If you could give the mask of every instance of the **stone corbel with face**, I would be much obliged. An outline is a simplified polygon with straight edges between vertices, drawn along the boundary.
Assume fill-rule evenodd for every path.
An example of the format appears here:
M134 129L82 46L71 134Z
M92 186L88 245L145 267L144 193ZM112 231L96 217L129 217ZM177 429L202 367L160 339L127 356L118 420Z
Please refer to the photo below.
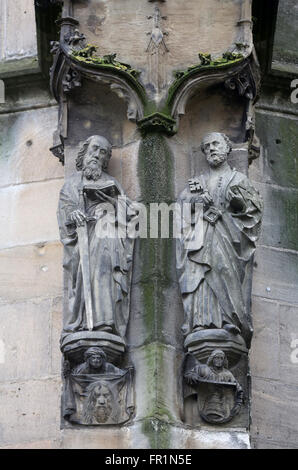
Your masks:
M69 361L66 367L67 373L64 374L65 384L63 399L63 417L70 423L89 425L112 424L119 424L125 422L130 419L134 410L133 399L132 369L121 369L108 362L105 353L101 347L92 347L85 350L83 363L79 364L71 368Z

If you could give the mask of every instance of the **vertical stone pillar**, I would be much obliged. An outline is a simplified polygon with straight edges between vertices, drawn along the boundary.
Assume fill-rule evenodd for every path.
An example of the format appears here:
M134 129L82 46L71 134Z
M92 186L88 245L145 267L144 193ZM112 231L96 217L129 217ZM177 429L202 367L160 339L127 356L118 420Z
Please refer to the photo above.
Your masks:
M139 407L137 407L137 418L142 421L142 431L147 438L151 448L169 448L172 444L172 426L181 421L182 406L179 373L182 361L182 336L179 330L181 317L179 309L180 303L175 272L175 241L172 236L168 238L152 238L142 239L138 241L135 257L135 282L134 289L135 297L132 305L131 332L130 340L132 344L131 356L136 358L136 388L145 393L139 393ZM158 217L159 209L167 211L168 206L174 202L174 158L166 138L159 132L150 132L144 136L140 144L138 159L138 175L140 179L141 194L142 200L148 209L149 220L148 233L156 237L157 235L153 233L154 223ZM143 319L135 325L134 321L137 312ZM167 222L167 215L161 214L162 223Z

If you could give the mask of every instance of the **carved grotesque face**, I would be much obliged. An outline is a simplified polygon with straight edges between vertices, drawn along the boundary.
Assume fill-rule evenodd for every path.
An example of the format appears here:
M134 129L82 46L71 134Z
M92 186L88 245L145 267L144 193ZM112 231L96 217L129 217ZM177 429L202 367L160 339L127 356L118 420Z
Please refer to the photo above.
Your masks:
M112 411L112 402L113 398L110 389L105 385L103 384L96 387L94 391L94 401L95 399L94 408L94 416L97 422L102 423L106 422L110 416Z
M90 366L94 369L96 369L100 370L104 364L104 360L102 356L98 354L93 354L88 358L88 362Z
M84 162L83 166L85 170L87 168L94 171L101 171L103 165L107 158L110 151L110 146L107 140L100 136L94 136L91 140L88 147L87 151L84 157Z
M206 157L207 161L211 167L217 167L227 160L228 155L229 151L229 146L225 139L223 135L219 133L212 133L207 135L204 139L202 143L202 149Z

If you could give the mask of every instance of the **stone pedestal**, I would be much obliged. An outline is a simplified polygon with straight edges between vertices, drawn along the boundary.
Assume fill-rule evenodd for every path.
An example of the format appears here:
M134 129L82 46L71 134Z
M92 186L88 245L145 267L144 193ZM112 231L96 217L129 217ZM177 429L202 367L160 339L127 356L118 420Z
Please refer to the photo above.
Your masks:
M61 340L61 350L67 359L75 362L76 363L83 359L83 355L84 351L91 347L99 347L104 350L109 361L118 363L125 351L125 343L123 339L116 335L100 331L83 331L70 334L63 334Z
M237 365L242 355L248 355L248 350L244 340L239 333L232 333L224 329L213 329L211 328L197 331L188 335L184 343L185 349L196 357L199 361L206 362L206 361L210 354L215 349L220 349L226 353L229 363L232 366Z

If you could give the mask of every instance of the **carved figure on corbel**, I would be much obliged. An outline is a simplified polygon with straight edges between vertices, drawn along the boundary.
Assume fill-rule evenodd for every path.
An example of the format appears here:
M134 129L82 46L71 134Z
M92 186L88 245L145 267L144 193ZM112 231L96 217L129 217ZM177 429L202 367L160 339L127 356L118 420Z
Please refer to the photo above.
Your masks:
M184 380L185 380L184 395L186 397L192 394L197 395L197 401L198 415L205 421L211 424L223 424L230 421L239 414L244 396L243 390L241 385L230 370L225 353L220 349L214 349L210 354L205 363L200 362L192 355L188 354L185 361Z
M128 421L131 417L134 411L133 388L133 368L121 369L109 362L103 348L96 346L85 349L82 357L78 363L64 357L63 367L64 389L62 403L62 411L64 419L74 424L93 425L118 424Z

